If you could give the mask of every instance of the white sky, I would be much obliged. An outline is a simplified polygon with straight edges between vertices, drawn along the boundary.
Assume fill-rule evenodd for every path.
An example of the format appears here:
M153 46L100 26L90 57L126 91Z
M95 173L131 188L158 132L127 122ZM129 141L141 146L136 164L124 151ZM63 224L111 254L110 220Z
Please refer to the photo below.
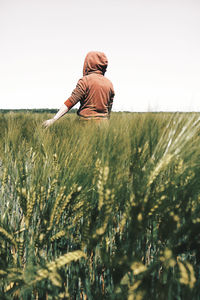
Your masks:
M95 50L102 51L107 55L109 63L106 75L113 83L115 89L114 110L139 111L157 111L161 110L180 111L200 110L200 0L76 0L0 0L0 108L59 108L70 95L82 73L83 62L87 52Z

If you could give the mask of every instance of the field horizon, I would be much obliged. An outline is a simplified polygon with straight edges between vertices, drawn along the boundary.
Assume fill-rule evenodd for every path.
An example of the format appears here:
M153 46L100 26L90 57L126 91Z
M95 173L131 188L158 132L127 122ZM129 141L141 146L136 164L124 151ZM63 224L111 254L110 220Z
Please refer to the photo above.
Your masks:
M55 113L60 109L58 108L15 108L11 109L1 108L0 110L0 114L9 113L49 113ZM143 113L141 114L151 113L155 114L160 113L171 113L175 114L180 113L180 114L184 113L185 114L196 113L200 113L200 111L185 111L181 110L171 111L153 110L139 111L131 111L122 110L118 111L113 111L112 114L119 113ZM79 109L73 108L67 113L77 113L77 110Z

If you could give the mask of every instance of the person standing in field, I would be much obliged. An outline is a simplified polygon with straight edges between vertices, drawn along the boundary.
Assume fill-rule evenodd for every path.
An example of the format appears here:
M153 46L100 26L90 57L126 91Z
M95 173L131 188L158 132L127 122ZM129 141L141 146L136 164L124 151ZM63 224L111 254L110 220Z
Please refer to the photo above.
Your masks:
M107 119L109 118L112 107L114 95L114 90L111 81L104 76L108 65L108 61L106 55L101 52L93 51L88 53L85 59L83 69L83 76L78 82L70 97L66 100L55 116L51 119L45 121L43 124L44 127L48 127L67 113L76 103L80 102L80 107L77 113L80 119L85 120L95 119L100 120Z

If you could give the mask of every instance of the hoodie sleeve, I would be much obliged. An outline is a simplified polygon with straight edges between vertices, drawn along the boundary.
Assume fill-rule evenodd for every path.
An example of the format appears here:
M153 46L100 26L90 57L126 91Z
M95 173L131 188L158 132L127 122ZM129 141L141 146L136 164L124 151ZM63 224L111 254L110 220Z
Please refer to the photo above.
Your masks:
M86 85L83 78L81 78L78 82L75 89L73 91L71 95L67 100L66 103L68 100L68 102L70 101L72 105L73 106L80 101L85 99L86 95L86 89L87 91Z
M110 99L108 105L108 107L109 115L112 109L113 102L115 94L113 87L112 85L112 88L110 92Z

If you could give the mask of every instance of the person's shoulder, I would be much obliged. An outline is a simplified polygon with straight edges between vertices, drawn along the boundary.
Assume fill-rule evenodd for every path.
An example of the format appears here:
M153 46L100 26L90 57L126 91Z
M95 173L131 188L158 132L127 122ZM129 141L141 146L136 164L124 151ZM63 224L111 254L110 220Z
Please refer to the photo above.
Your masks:
M106 80L111 83L112 83L110 79L108 77L104 76L105 80Z
M113 85L112 81L108 78L104 76L105 81L110 85L113 90Z
M86 81L86 79L87 75L84 76L78 79L80 80L77 81Z
M88 75L84 76L79 79L77 84L80 85L86 85L87 83L87 77L86 79L87 76Z

